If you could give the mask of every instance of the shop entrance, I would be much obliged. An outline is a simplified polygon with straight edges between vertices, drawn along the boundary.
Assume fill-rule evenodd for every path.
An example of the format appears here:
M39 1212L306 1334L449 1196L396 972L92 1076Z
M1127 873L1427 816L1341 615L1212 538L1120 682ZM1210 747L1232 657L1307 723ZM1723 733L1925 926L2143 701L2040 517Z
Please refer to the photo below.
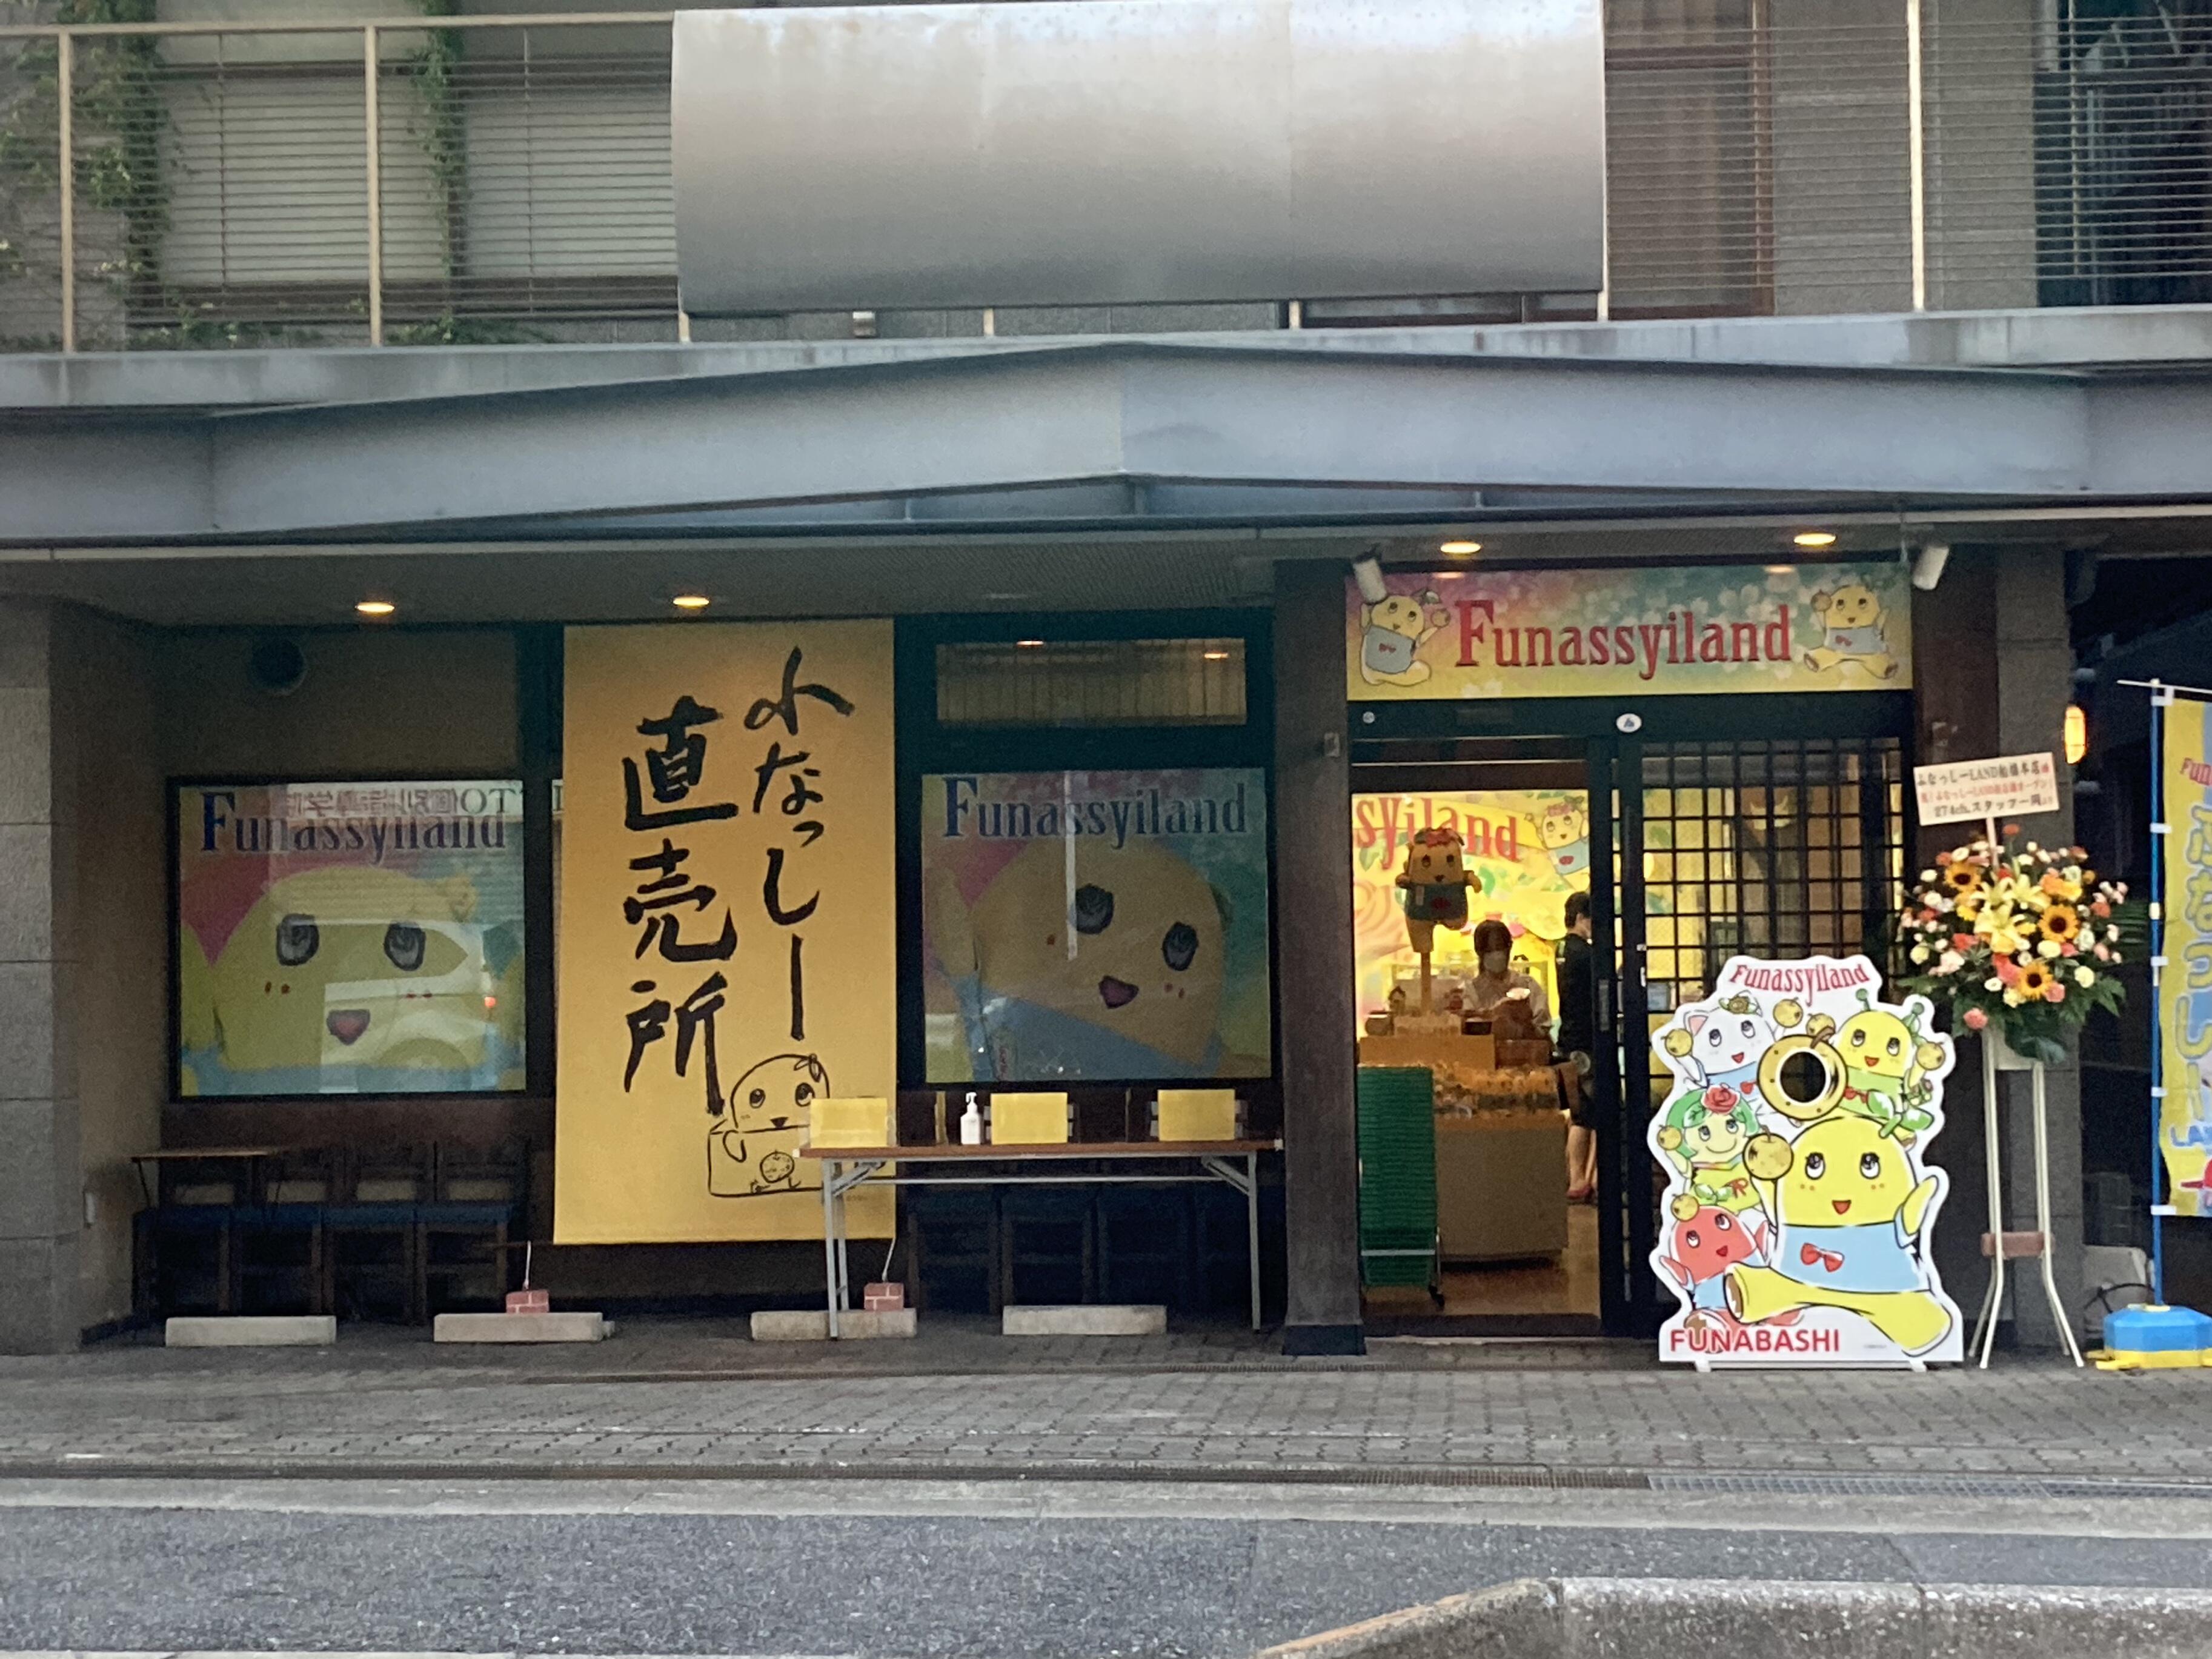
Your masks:
M1632 723L1591 702L1363 711L1352 772L1355 939L1363 1065L1428 1066L1433 1081L1433 1172L1392 1172L1392 1143L1371 1133L1363 1104L1363 1219L1416 1214L1432 1180L1437 1252L1434 1263L1382 1249L1364 1259L1370 1329L1405 1334L1642 1336L1656 1329L1662 1296L1649 1269L1662 1182L1644 1139L1662 1084L1649 1040L1677 1006L1705 995L1729 957L1876 952L1901 887L1904 835L1902 699L1735 698L1725 710L1697 697ZM1428 1014L1422 1017L1420 927L1409 927L1401 875L1430 892L1455 856L1474 880L1455 926L1447 901L1428 942ZM1572 893L1589 911L1589 957L1579 975L1562 972ZM1506 975L1483 972L1474 934L1485 921L1503 923L1510 942ZM1576 1033L1571 982L1588 985L1586 1066L1569 1059ZM1595 1190L1570 1194L1586 1177L1570 1141L1582 1125L1595 1137ZM1537 1045L1502 998L1541 1007ZM1509 735L1443 735L1486 717L1515 728Z

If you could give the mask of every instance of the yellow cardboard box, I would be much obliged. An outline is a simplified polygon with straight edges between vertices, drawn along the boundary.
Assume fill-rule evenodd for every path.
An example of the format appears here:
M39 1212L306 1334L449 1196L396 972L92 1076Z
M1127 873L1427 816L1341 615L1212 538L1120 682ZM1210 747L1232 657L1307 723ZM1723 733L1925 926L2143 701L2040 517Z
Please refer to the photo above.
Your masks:
M1231 1089L1162 1089L1158 1100L1158 1139L1163 1142L1206 1142L1228 1141L1236 1139L1237 1096Z
M1056 1145L1068 1142L1068 1096L1063 1092L994 1092L990 1098L990 1141L995 1145Z
M836 1097L819 1099L811 1104L809 1145L823 1148L878 1148L892 1144L888 1100L883 1097Z

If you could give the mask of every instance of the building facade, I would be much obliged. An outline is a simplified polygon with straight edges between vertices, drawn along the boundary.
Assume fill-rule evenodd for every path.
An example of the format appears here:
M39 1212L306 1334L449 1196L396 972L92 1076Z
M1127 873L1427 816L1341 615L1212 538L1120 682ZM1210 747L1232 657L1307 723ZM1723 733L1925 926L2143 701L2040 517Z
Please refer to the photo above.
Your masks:
M173 1305L316 1306L416 1316L500 1289L476 1223L494 1210L559 1298L708 1306L806 1305L823 1292L820 1194L794 1156L811 1103L855 1093L925 1127L975 1094L1064 1091L1079 1141L1147 1139L1163 1088L1225 1087L1261 1158L1258 1252L1267 1318L1292 1352L1352 1352L1372 1329L1650 1334L1668 1298L1649 1261L1666 1225L1645 1130L1662 1099L1650 1042L1737 956L1882 957L1905 884L1957 831L1914 822L1913 764L2062 749L2099 569L2164 574L2186 596L2212 485L2203 19L2077 15L2014 0L1629 4L1603 11L1603 253L1583 289L1039 304L884 304L709 317L679 307L668 17L385 19L350 11L40 17L0 34L9 155L69 159L0 173L0 675L7 864L0 955L10 1173L0 1183L0 1346L43 1351ZM1593 913L1595 1202L1570 1206L1562 1121L1437 1150L1436 1202L1468 1218L1556 1188L1401 1287L1363 1255L1358 1047L1395 992L1473 994L1474 922L1508 921L1516 963L1556 1002L1567 893ZM1099 1190L1060 1204L916 1191L853 1219L930 1310L1104 1297L1237 1314L1251 1249L1231 1194ZM2051 1073L2062 1294L2080 1299L2085 1170L2148 1080L2097 1055ZM1961 1033L1933 1258L1962 1306L1982 1288L1979 1070ZM1482 885L1416 969L1401 902L1416 826L1449 824ZM2075 834L2070 773L2057 813L2022 827L2055 845ZM2142 826L2094 820L2124 862Z

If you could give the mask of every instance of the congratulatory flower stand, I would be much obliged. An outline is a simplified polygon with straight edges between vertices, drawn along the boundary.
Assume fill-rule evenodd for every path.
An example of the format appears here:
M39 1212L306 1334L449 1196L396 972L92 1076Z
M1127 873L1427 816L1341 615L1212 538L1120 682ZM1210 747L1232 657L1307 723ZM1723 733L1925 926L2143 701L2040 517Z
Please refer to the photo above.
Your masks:
M2069 1042L2094 1010L2118 1008L2124 887L2099 881L2080 848L2050 851L2032 842L2015 850L2009 845L2018 829L2008 825L2005 841L1981 838L1939 857L1935 867L1924 870L1900 917L1900 935L1914 971L1902 984L1950 1007L1955 1022L1982 1036L1990 1219L1990 1279L1972 1344L1984 1369L1990 1364L2008 1257L2034 1255L2063 1349L2078 1366L2085 1363L2054 1277L2051 1218L2045 1064L2064 1060ZM2004 1229L1997 1093L1999 1070L2031 1071L2037 1216L2034 1233L2008 1236Z

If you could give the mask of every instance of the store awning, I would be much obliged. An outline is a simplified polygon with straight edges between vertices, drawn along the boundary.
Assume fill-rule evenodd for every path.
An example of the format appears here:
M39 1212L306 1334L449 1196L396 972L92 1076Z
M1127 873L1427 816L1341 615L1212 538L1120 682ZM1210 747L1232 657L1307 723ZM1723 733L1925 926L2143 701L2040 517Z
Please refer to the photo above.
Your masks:
M1915 510L1949 504L2073 507L2212 495L2212 399L2198 374L2154 368L2100 372L1544 359L1425 349L1409 334L1406 349L1323 351L1274 343L1109 339L884 362L245 410L183 407L19 411L0 428L0 546L574 533L973 528L1390 524L1472 510L1681 511L1802 502Z

